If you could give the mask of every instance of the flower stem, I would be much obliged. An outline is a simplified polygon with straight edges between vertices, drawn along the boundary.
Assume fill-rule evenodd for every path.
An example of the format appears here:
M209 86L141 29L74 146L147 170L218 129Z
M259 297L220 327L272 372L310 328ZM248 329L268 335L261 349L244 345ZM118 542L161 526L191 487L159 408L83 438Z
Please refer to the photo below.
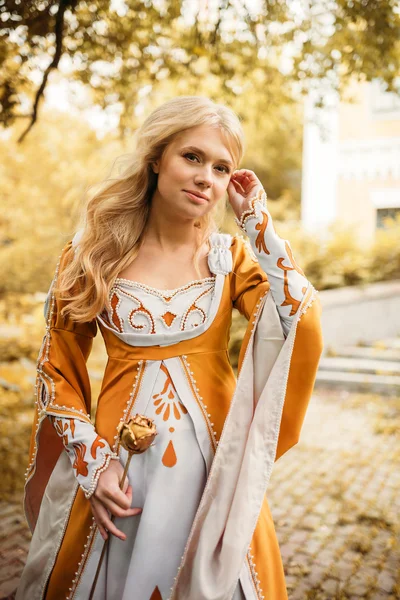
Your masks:
M90 593L88 600L92 600L94 592L104 557L109 539L111 534L110 533L104 543L102 551L97 568L95 576ZM129 453L129 454L124 470L122 477L119 484L120 489L122 489L133 453ZM112 515L111 520L113 523L114 519L114 515Z

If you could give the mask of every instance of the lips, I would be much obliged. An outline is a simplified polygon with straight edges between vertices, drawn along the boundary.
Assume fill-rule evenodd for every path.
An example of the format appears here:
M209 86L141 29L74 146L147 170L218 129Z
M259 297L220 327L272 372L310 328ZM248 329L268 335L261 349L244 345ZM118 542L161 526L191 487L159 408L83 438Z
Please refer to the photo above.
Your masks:
M209 200L208 197L201 193L190 190L182 190L193 195L197 197L208 201Z

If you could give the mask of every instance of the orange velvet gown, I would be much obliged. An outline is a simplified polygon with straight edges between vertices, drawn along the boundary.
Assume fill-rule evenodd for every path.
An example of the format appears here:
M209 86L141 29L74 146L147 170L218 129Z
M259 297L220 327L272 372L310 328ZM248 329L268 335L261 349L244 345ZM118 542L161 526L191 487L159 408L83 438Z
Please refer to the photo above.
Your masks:
M29 554L16 599L88 598L87 582L92 578L103 543L92 514L88 499L78 483L60 438L48 417L70 417L90 424L91 395L86 363L96 331L100 329L108 355L94 426L98 434L118 456L122 453L116 434L118 424L129 419L143 404L146 377L155 364L163 364L185 382L209 435L209 447L212 453L207 480L169 596L169 600L232 600L239 578L245 589L246 600L285 600L287 596L283 566L266 492L274 462L299 441L300 432L313 387L322 347L320 319L321 305L313 287L308 281L296 306L288 335L284 336L266 273L242 235L229 237L229 244L214 244L216 282L211 318L190 337L173 343L142 345L114 334L109 313L90 323L78 324L60 316L62 301L53 294L48 312L46 332L38 360L36 411L32 434L24 500L26 516L33 535ZM229 360L228 346L233 306L249 320L240 351L237 380ZM255 201L246 221L263 233L266 210L260 201ZM281 265L286 305L294 305L288 286L287 271L299 269L290 252L291 266ZM56 273L74 256L70 241L62 252ZM264 244L253 243L253 249L261 254L269 249ZM151 597L139 600L168 599L155 589ZM214 240L227 239L225 234L217 234Z

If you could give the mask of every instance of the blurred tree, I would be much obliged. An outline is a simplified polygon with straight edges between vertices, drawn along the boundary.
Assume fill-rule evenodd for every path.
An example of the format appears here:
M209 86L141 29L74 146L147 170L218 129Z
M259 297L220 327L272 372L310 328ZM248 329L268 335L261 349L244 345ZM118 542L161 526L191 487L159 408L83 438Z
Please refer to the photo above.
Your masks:
M95 101L104 108L116 104L120 110L120 130L122 135L136 127L135 107L141 94L149 90L156 91L159 83L166 78L179 83L186 93L197 93L201 79L206 78L214 82L213 90L209 95L231 104L236 97L247 96L255 89L262 89L264 104L281 103L306 91L317 80L324 80L332 89L341 90L351 76L370 80L379 76L386 82L388 91L395 91L400 61L400 17L397 0L303 0L299 3L280 0L263 0L257 13L242 1L223 0L213 9L201 2L133 0L3 0L0 4L0 122L7 128L18 119L27 119L28 124L18 140L23 139L38 118L38 108L51 72L59 68L61 62L69 71L69 76L90 86Z
M116 156L126 153L127 149L123 140L106 139L104 144L99 144L95 132L79 118L53 111L44 113L41 120L21 146L11 139L0 139L0 168L2 209L0 219L0 298L7 293L32 293L38 291L47 291L62 247L75 233L80 209L84 200L87 187L106 177Z

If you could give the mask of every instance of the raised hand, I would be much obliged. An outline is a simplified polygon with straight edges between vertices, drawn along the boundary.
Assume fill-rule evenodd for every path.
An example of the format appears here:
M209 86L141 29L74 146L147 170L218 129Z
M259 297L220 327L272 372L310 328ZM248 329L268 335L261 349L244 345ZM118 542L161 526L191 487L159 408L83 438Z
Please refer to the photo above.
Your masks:
M253 171L246 169L241 169L233 172L230 182L227 189L229 201L238 219L243 211L249 208L249 200L253 198L263 187L260 181Z

